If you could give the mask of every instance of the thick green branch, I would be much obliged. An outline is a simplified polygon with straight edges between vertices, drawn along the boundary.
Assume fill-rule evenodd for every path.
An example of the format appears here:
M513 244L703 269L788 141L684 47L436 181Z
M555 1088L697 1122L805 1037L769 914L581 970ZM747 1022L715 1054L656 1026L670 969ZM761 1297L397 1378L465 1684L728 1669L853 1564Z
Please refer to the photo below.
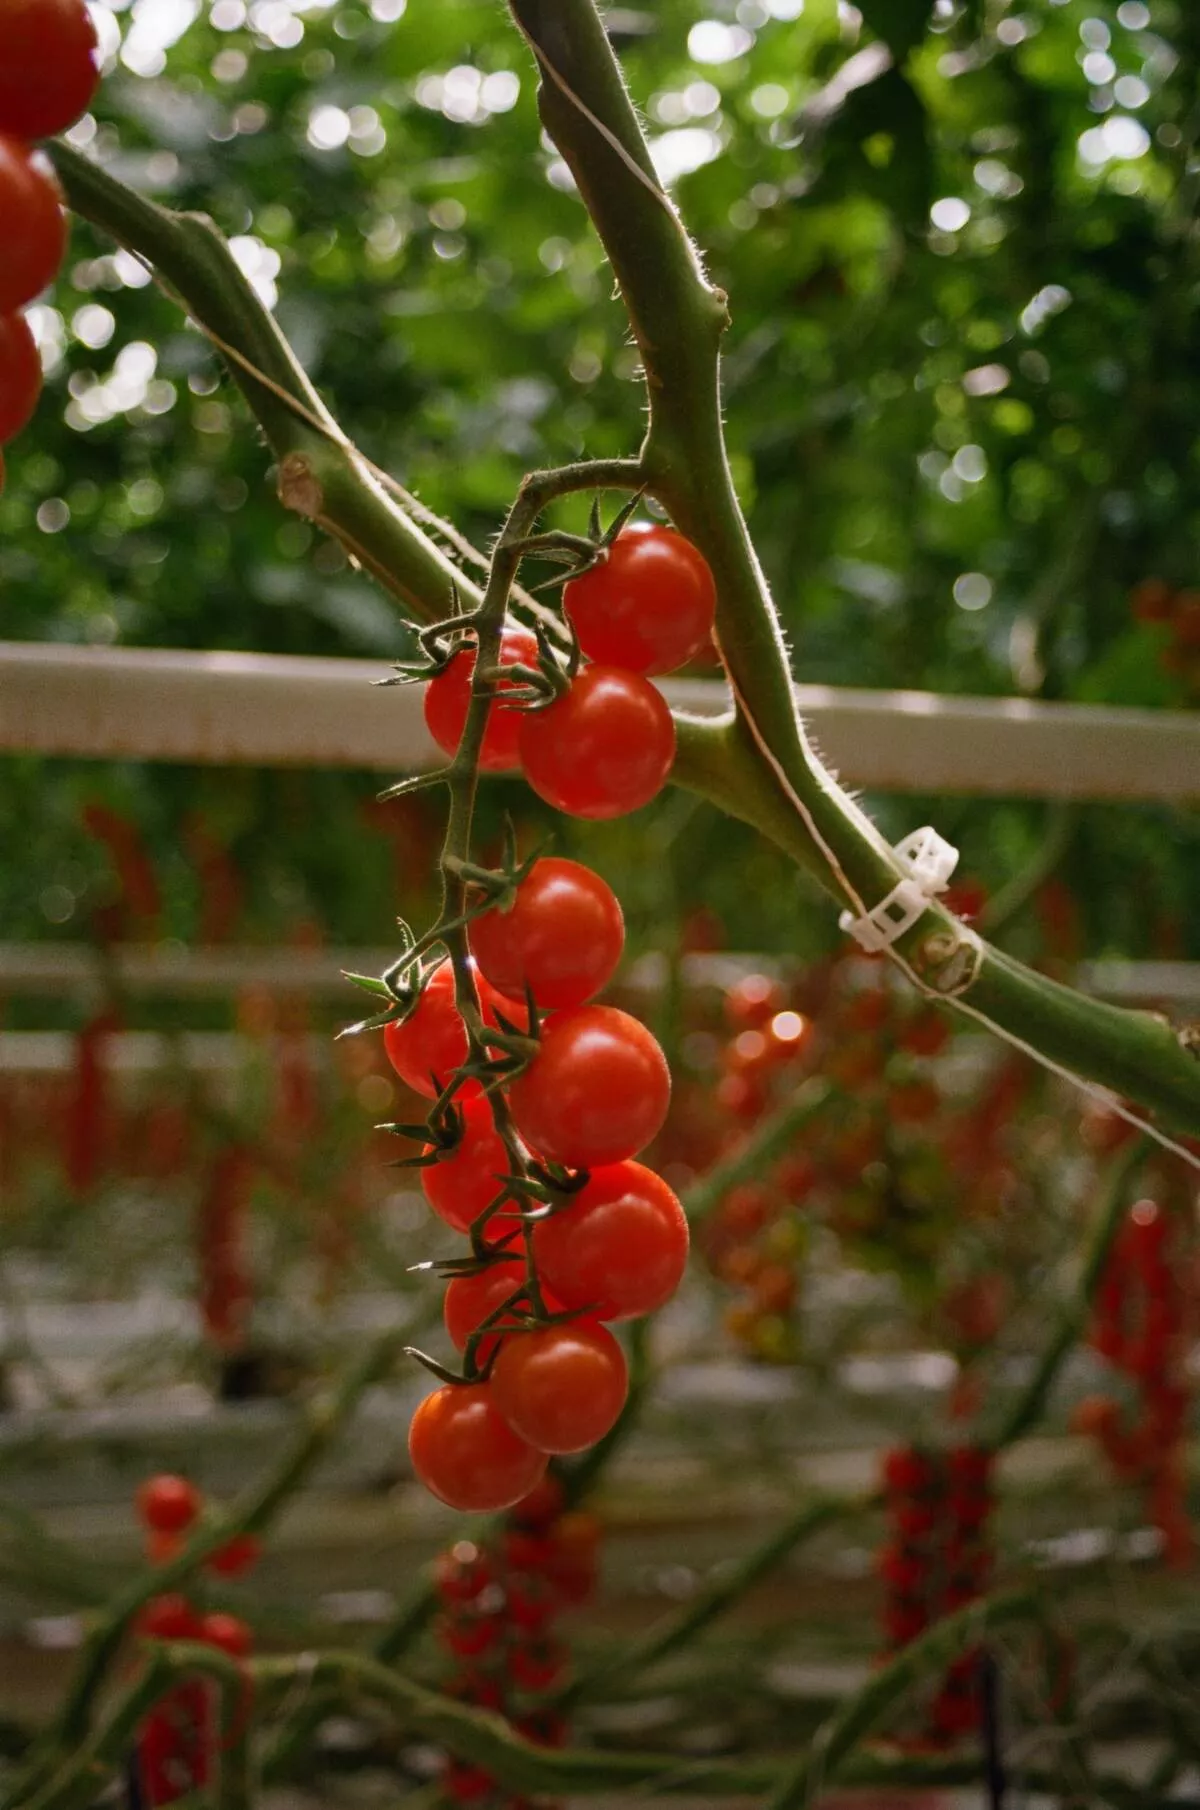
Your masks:
M737 717L720 723L680 720L676 780L762 831L841 902L845 895L811 826L865 902L878 903L897 878L896 864L869 821L820 766L797 723L779 630L729 479L721 429L716 353L724 304L706 282L676 215L655 185L637 121L590 0L514 0L514 14L543 57L621 144L632 168L552 77L546 80L542 105L611 253L646 360L652 420L641 468L682 529L702 547L718 579L720 637L740 707ZM447 614L452 582L472 605L479 591L385 491L342 435L209 221L164 211L63 145L53 152L71 204L159 270L195 319L271 381L265 385L233 357L230 366L279 457L287 501L312 513L418 618L432 620ZM1200 1066L1160 1018L1087 1000L987 947L964 1007L1044 1060L1140 1103L1183 1132L1200 1133ZM907 965L936 993L945 951L960 935L955 919L934 906L898 945ZM780 771L764 757L763 739Z
M453 586L467 603L476 600L478 590L389 494L349 443L308 379L277 326L236 263L223 236L205 215L174 213L135 193L70 147L58 141L50 148L70 206L147 262L178 295L201 328L222 343L229 369L277 456L280 500L336 537L415 617L433 621L450 612Z
M642 457L649 481L683 531L704 551L718 583L718 635L738 707L733 723L688 729L678 777L691 784L703 774L706 794L759 827L818 878L839 902L879 903L903 875L877 830L820 764L798 721L780 628L738 504L725 451L719 394L719 351L725 300L710 287L672 205L657 184L641 129L593 0L509 0L514 18L533 48L542 76L539 101L544 124L568 164L615 271L645 363L651 422ZM987 949L969 996L972 1010L1052 1063L1141 1101L1184 1130L1200 1131L1200 1065L1184 1052L1169 1028L1151 1017L1085 1001ZM907 970L936 993L962 929L941 907L932 907L896 946Z

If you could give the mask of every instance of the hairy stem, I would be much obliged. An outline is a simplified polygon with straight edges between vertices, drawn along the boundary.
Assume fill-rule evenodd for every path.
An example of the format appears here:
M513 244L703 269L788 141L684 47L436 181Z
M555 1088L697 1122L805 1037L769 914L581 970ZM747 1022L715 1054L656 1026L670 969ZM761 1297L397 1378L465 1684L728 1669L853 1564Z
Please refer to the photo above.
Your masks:
M736 714L723 722L678 718L674 779L765 834L841 904L852 893L873 906L900 877L896 862L866 817L821 767L796 716L778 624L732 488L721 431L718 352L726 300L707 283L674 208L658 187L633 110L591 0L513 0L512 10L543 68L543 114L586 199L618 275L645 363L652 418L641 460L608 461L615 481L636 470L707 557L719 584L719 637L735 693ZM418 621L433 622L449 614L455 586L464 607L478 604L480 592L355 451L318 397L209 220L163 210L61 142L52 151L70 204L152 266L220 347L278 459L284 499L334 535ZM1082 998L984 945L977 976L958 1006L1043 1060L1139 1103L1184 1133L1200 1133L1200 1066L1160 1018ZM947 955L961 946L961 926L935 904L896 947L906 969L936 994L947 979Z

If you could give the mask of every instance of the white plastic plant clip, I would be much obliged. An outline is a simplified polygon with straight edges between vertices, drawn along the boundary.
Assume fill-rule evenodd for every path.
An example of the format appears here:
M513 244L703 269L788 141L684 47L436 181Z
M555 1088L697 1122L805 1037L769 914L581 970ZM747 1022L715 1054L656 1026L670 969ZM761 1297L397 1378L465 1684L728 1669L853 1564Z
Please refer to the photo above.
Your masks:
M930 826L923 826L903 839L893 850L898 861L909 870L910 877L900 881L884 899L862 917L847 910L841 913L838 924L866 950L873 953L885 951L918 920L936 894L944 890L959 858L959 852Z
M915 881L928 896L944 890L958 862L960 852L947 841L931 826L924 826L912 832L894 847L893 851L899 861L910 869Z

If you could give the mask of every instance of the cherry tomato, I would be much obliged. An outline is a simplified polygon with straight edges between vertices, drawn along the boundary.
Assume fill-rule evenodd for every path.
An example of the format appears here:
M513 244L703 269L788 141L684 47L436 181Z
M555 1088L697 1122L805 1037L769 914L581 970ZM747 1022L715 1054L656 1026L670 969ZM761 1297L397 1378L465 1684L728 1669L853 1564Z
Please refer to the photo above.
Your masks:
M520 1689L530 1692L541 1693L564 1678L568 1669L567 1653L560 1643L543 1641L534 1646L515 1646L510 1656L509 1665L512 1678Z
M424 712L428 731L445 753L452 755L458 750L470 702L476 655L474 647L461 648L442 671L430 681L425 691ZM480 768L490 772L513 771L519 767L518 741L525 713L498 699L490 706L480 757ZM508 625L502 633L499 663L503 666L518 664L536 666L539 653L535 634L517 625ZM513 683L501 682L500 692L514 689Z
M416 1475L430 1492L453 1508L465 1511L494 1511L512 1506L530 1491L545 1472L546 1456L513 1430L498 1408L490 1384L456 1384L440 1387L422 1401L415 1412L409 1431L409 1454Z
M87 108L99 83L97 36L84 0L6 0L0 18L4 53L0 61L0 130L28 140L50 137L69 128Z
M455 1003L453 969L446 958L432 972L413 1011L404 1019L384 1026L385 1049L392 1066L410 1088L431 1099L469 1055L466 1029ZM502 998L477 974L476 979L485 1022L494 1026L497 1006L512 1023L524 1022L523 1007ZM479 1094L478 1082L470 1082L468 1091Z
M574 629L582 651L590 660L648 675L670 673L698 653L710 639L717 601L712 573L702 554L680 534L660 524L639 523L626 526L594 567L566 584L563 594L563 611Z
M551 1526L562 1513L565 1506L565 1492L561 1482L555 1475L547 1474L528 1496L513 1507L513 1519L521 1526L541 1533Z
M627 1365L618 1342L606 1328L587 1320L511 1335L503 1344L492 1371L491 1383L497 1407L515 1431L544 1453L565 1454L585 1450L606 1434L618 1418L628 1393Z
M541 798L565 813L593 820L615 818L643 806L658 794L670 773L675 751L675 726L665 699L646 678L616 667L593 665L582 670L565 695L542 709L522 715L520 733L520 759L528 782Z
M243 1658L249 1655L253 1646L253 1633L248 1624L236 1616L222 1612L212 1612L203 1616L195 1638L204 1643L215 1647L234 1658Z
M200 1493L193 1484L184 1478L173 1474L159 1474L145 1481L137 1490L136 1503L139 1515L145 1525L156 1532L170 1534L180 1533L193 1524L200 1512L202 1504Z
M28 321L20 314L0 316L0 443L12 440L27 424L35 410L42 385L41 363Z
M496 989L514 999L523 999L527 985L539 1007L558 1008L582 1005L605 986L620 961L624 940L624 923L620 903L606 882L588 868L568 859L549 857L538 860L517 888L510 907L495 906L472 921L469 931L470 944L481 971Z
M881 1471L885 1489L895 1495L906 1495L931 1488L934 1481L934 1471L930 1459L924 1454L910 1447L898 1447L887 1452L882 1461Z
M601 1320L626 1319L659 1309L675 1293L686 1267L689 1242L688 1225L679 1199L659 1176L639 1163L624 1162L594 1170L586 1184L565 1208L534 1226L534 1250L539 1276L566 1308L591 1308Z
M497 1263L477 1274L455 1277L448 1282L443 1305L443 1314L446 1331L457 1350L464 1351L469 1337L486 1318L493 1313L521 1287L525 1278L524 1264L516 1259ZM500 1341L498 1335L481 1339L477 1354L478 1360L484 1364Z
M554 1014L542 1025L540 1049L525 1071L512 1083L509 1096L513 1119L524 1140L544 1157L574 1168L592 1168L624 1161L645 1147L661 1128L670 1101L670 1075L663 1052L651 1033L630 1015L610 1006L590 1005Z
M261 1557L262 1545L258 1537L252 1534L242 1534L235 1537L211 1554L206 1563L206 1568L218 1575L228 1577L238 1577L253 1569Z
M62 262L66 246L66 224L57 184L46 158L15 138L0 135L0 244L4 252L0 264L0 314L10 314L33 300L53 280Z
M497 1780L482 1768L469 1763L450 1760L441 1776L444 1794L450 1803L467 1805L481 1802L493 1795L497 1786Z
M199 1625L199 1617L185 1597L178 1593L169 1593L150 1599L139 1614L136 1625L139 1633L146 1637L164 1640L178 1640L194 1638Z
M510 1165L503 1141L495 1129L491 1106L478 1090L474 1095L461 1100L462 1134L454 1148L420 1171L422 1188L429 1206L448 1226L465 1233L477 1217L495 1199L502 1185L498 1177L508 1172Z

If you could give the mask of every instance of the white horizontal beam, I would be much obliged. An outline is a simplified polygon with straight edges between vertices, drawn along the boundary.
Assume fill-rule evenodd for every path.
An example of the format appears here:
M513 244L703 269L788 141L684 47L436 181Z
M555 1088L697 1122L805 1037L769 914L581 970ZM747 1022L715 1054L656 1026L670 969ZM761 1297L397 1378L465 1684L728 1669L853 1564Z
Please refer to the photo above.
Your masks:
M177 998L231 996L252 985L269 992L335 1000L351 1016L359 1003L367 1010L370 1003L345 980L346 972L378 975L395 959L396 949L362 947L297 950L254 946L188 947L174 943L110 945L101 951L85 943L0 943L0 994L38 997L94 992L99 998L113 981L127 995ZM1200 963L1109 960L1083 964L1075 971L1074 983L1087 993L1127 1005L1165 1003L1200 1007ZM751 971L777 972L777 959L749 953L693 953L682 958L682 980L688 987L725 989ZM620 983L625 990L650 991L662 986L666 970L661 956L648 952L622 971Z
M0 643L0 751L221 764L347 766L400 774L428 765L435 752L424 728L418 687L380 689L372 683L387 675L385 662L239 653L93 648L36 643ZM946 697L914 691L881 692L798 685L797 700L824 757L846 783L886 791L922 791L1015 797L1192 801L1200 798L1200 718L1191 714L1003 699ZM728 701L718 681L676 680L662 687L674 705L703 714L720 714Z

